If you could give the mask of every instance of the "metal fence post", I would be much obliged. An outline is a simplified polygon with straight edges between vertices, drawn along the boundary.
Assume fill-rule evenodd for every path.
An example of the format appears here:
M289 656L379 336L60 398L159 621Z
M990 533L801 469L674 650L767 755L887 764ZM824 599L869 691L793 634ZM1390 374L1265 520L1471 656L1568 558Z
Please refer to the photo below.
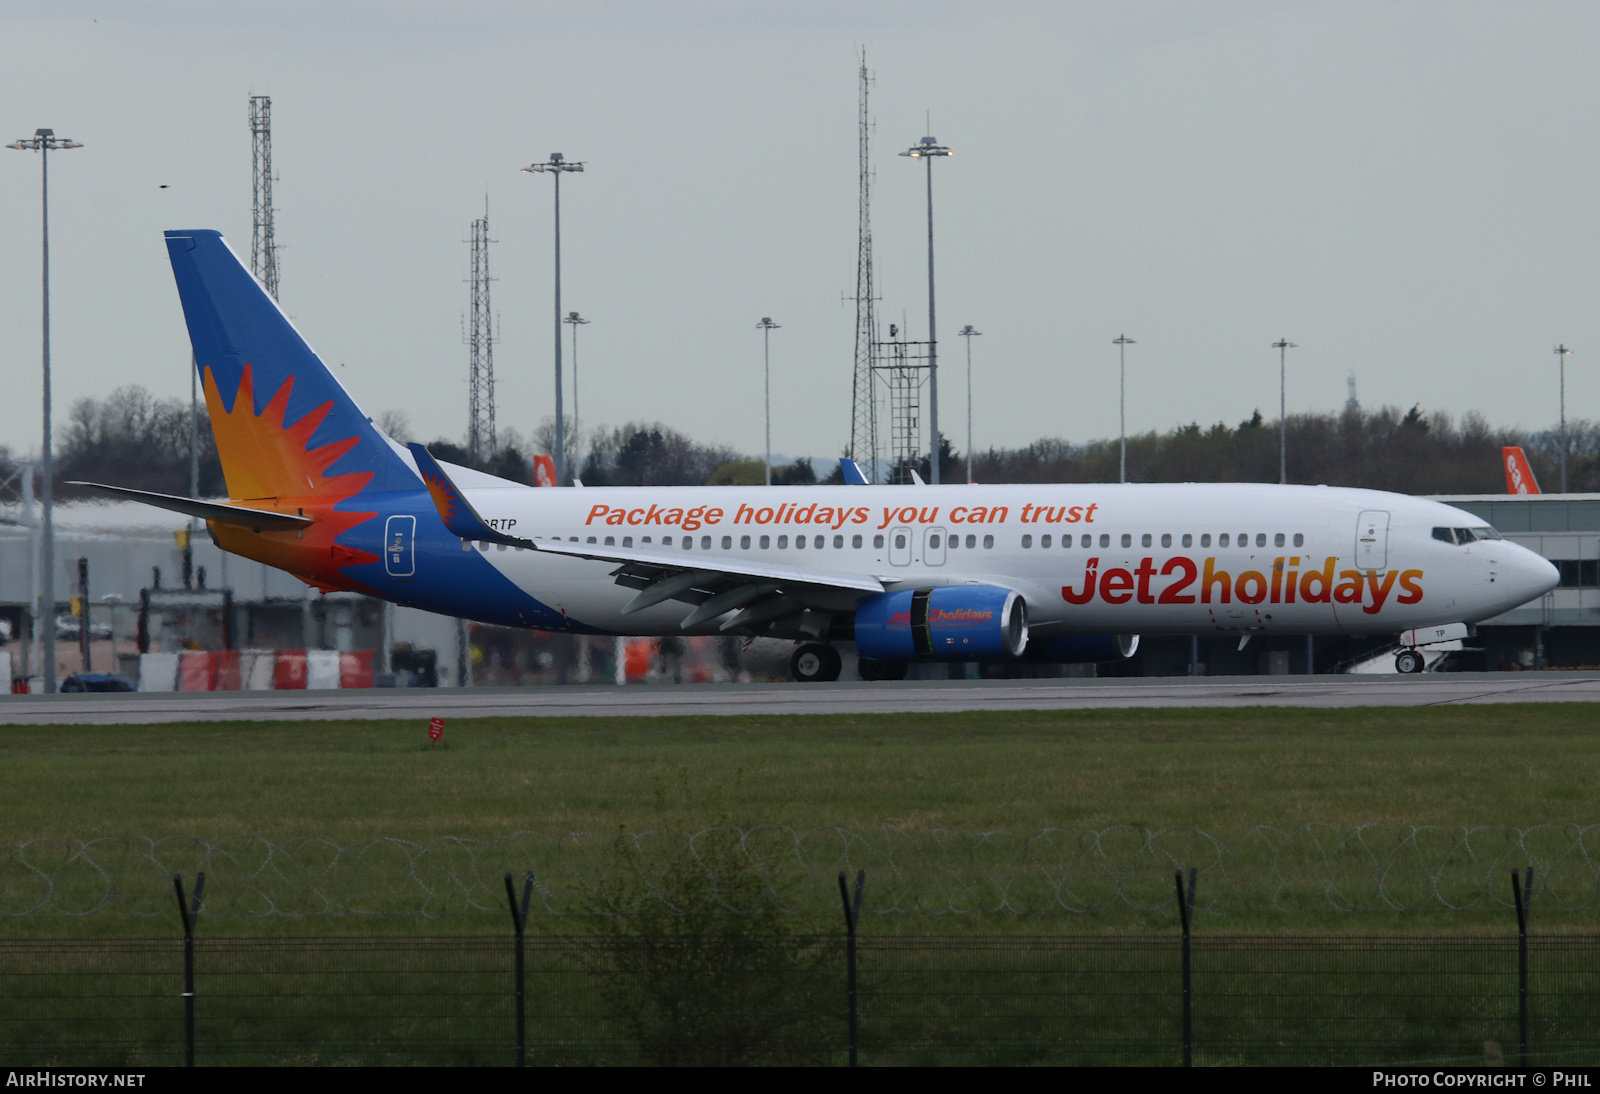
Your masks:
M516 1067L525 1067L526 1043L525 1014L525 926L531 901L531 894L534 882L533 874L530 870L526 874L520 906L516 897L510 871L503 875L515 933L514 988L515 1012Z
M1191 867L1188 872L1188 888L1185 894L1183 870L1179 867L1175 872L1175 885L1182 931L1181 955L1182 1059L1182 1067L1192 1067L1192 1006L1191 953L1191 923L1197 879L1197 870Z
M203 871L197 874L196 885L191 900L186 902L182 876L174 874L173 879L177 901L184 932L184 955L185 1051L185 1067L193 1067L195 1060L195 986L194 931L195 919L201 907L206 876Z
M845 871L840 871L838 881L847 931L847 987L849 1066L855 1068L858 1064L858 1005L857 982L857 929L863 893L865 874L864 869L857 873L853 902L847 884Z
M1532 889L1533 868L1529 865L1521 878L1515 867L1511 872L1511 880L1518 921L1518 982L1520 1067L1528 1067L1528 972L1527 921Z

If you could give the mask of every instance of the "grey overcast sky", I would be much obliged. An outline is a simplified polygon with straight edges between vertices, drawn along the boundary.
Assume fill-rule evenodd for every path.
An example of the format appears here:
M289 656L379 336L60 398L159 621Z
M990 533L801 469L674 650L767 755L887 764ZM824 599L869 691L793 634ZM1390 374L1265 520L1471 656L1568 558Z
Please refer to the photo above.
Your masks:
M1600 6L1593 3L1357 2L712 2L95 2L10 0L0 7L0 136L9 141L46 125L86 146L51 158L57 422L75 400L130 383L186 398L188 346L160 235L163 228L219 228L247 255L250 218L249 94L272 95L283 305L369 413L402 410L423 438L464 434L467 229L488 198L502 339L496 351L500 424L524 431L551 413L551 179L518 170L556 150L589 166L564 182L565 304L593 320L580 334L585 424L659 419L700 439L761 451L761 316L773 316L774 448L829 457L846 443L850 403L856 208L856 51L864 45L874 77L876 249L883 317L926 335L923 167L896 155L930 128L957 156L934 164L945 433L965 438L961 325L977 326L976 446L1112 436L1117 427L1116 335L1128 333L1131 431L1277 413L1277 338L1290 338L1290 412L1337 409L1353 370L1362 402L1481 412L1496 424L1543 428L1557 419L1555 342L1569 344L1568 415L1593 418L1600 389L1594 104L1600 100ZM38 445L38 164L36 155L0 150L0 441L22 451Z

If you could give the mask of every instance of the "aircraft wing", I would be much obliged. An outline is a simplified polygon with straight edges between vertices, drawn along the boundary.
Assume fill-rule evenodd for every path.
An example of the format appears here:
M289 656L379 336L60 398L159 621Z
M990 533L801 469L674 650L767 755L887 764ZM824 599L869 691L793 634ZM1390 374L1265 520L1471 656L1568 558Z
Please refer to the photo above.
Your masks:
M799 629L826 632L828 613L852 611L862 597L883 592L882 580L868 575L754 563L740 559L711 559L668 552L609 547L551 539L537 539L531 545L538 551L620 564L612 573L615 583L640 591L621 611L625 615L675 599L693 606L680 625L685 630L733 612L719 629L729 632L762 633L769 625L790 616L798 616Z

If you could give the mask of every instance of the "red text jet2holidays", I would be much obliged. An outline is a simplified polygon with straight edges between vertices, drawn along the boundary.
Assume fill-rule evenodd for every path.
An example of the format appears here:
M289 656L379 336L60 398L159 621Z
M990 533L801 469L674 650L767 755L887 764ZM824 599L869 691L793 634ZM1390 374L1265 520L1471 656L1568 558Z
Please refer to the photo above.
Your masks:
M1361 634L1451 630L1538 598L1559 581L1551 563L1501 538L1470 513L1427 500L1367 490L1251 484L532 488L436 460L420 445L402 446L377 429L215 231L174 231L167 244L230 494L226 503L100 488L203 518L220 548L289 571L319 589L353 590L401 604L490 623L588 634L769 636L796 641L795 676L811 681L838 677L838 645L854 643L866 679L896 679L911 661L1100 661L1131 655L1140 634Z

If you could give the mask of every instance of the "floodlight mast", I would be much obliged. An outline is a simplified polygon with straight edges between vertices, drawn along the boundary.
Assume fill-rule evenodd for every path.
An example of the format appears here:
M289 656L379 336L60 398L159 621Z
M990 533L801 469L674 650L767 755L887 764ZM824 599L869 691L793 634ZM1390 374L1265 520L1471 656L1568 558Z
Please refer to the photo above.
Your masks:
M572 311L561 321L571 326L572 349L573 389L574 420L573 425L573 446L581 468L582 459L581 442L581 423L579 411L578 344L578 326L590 324L591 320L585 319L576 311Z
M1119 347L1119 408L1120 460L1119 483L1127 483L1126 457L1126 417L1125 354L1127 344L1137 344L1136 340L1129 338L1124 334L1119 334L1118 338L1112 341Z
M949 147L940 145L931 135L922 137L917 144L899 155L924 160L926 164L927 214L928 224L928 300L929 322L928 342L929 418L931 438L930 469L930 483L936 485L940 483L941 438L939 429L938 404L937 345L935 313L934 240L931 165L934 158L952 156L953 152Z
M560 182L563 172L584 172L586 161L566 161L562 153L553 152L547 161L530 165L521 170L525 173L551 173L555 179L554 196L554 281L555 419L555 450L554 457L557 485L567 485L567 469L563 399L561 325L563 320L561 306Z
M770 317L763 317L756 326L763 332L764 355L766 448L765 459L764 484L770 486L772 462L771 454L770 405L770 334L772 330L781 329L780 325L773 322Z
M1271 346L1280 350L1280 484L1286 484L1286 352L1288 348L1297 348L1297 344L1290 342L1285 338L1281 338Z
M38 128L33 138L23 138L5 146L11 149L41 153L42 297L42 461L41 589L38 602L34 607L33 624L36 636L41 625L47 629L41 643L43 655L43 686L46 694L56 692L55 602L53 519L52 400L50 325L48 182L48 153L53 150L67 150L83 147L80 143L57 137L52 128Z
M971 339L982 334L968 323L957 334L966 340L967 372L967 468L967 480L969 484L975 481L973 477L973 441L972 424L973 420Z
M1562 343L1555 346L1554 351L1558 356L1560 371L1560 419L1561 461L1560 492L1565 494L1568 488L1567 479L1567 467L1569 460L1569 442L1564 410L1565 392L1564 374L1565 358L1573 352Z

